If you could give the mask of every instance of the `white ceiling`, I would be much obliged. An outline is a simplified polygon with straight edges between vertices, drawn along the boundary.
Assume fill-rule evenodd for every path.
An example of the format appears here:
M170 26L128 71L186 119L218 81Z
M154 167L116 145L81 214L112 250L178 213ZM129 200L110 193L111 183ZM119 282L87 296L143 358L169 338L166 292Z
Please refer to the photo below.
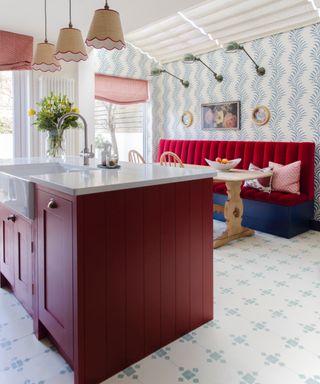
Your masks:
M219 44L224 44L233 40L244 42L265 36L315 23L320 21L318 12L314 10L311 1L306 0L158 0L109 0L109 7L119 11L126 40L155 57L163 63L179 59L187 52L200 53L220 48L214 40L219 39ZM34 36L36 41L43 41L43 12L44 0L0 0L0 29ZM47 0L48 14L48 33L49 41L55 42L60 28L68 25L68 0ZM81 29L85 38L95 9L102 8L105 0L72 0L74 26ZM176 13L181 10L184 15L190 19L212 36L213 42ZM320 7L320 0L313 0L315 5Z
M213 42L176 13L167 18L149 25L126 35L126 39L163 63L173 61L182 57L185 53L192 52L193 54L206 52L221 48L219 44L225 44L230 41L244 42L253 40L258 38L312 24L320 21L319 14L308 0L208 0L194 7L182 11L185 16L212 36ZM314 0L316 6L320 6L320 0ZM219 45L215 42L218 38Z
M110 8L117 10L120 14L124 32L127 33L175 13L181 9L192 6L201 2L200 0L110 0L108 1ZM32 35L38 41L43 40L43 16L44 0L0 0L0 29L13 32ZM68 26L68 0L47 0L48 18L48 36L50 41L55 42L58 36L59 28ZM72 0L73 20L74 27L81 29L85 38L95 9L103 8L106 0Z

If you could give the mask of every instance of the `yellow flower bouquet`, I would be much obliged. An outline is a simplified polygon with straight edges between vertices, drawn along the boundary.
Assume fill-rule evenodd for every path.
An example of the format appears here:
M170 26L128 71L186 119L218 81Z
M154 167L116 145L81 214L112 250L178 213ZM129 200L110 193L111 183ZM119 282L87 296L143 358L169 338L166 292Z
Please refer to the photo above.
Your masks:
M37 111L31 107L28 112L28 116L35 118L33 125L37 126L38 130L48 132L48 142L47 155L51 157L60 157L64 154L63 141L63 134L65 129L74 128L79 128L78 118L75 116L71 116L65 119L59 130L58 127L58 122L61 117L67 113L72 112L80 113L79 112L78 108L74 107L67 97L68 96L55 95L51 93L49 96L43 98L37 105L40 109Z

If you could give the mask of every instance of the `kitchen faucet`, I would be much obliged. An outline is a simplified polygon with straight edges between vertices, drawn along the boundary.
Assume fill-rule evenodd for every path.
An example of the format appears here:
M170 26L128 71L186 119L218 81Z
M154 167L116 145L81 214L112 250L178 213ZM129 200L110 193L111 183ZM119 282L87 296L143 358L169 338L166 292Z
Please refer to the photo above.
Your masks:
M84 160L84 165L89 165L89 159L95 157L95 155L92 151L92 144L89 151L88 144L88 140L87 123L84 117L78 113L72 112L64 114L59 120L58 123L58 129L59 131L63 123L66 118L71 116L75 116L81 119L83 123L84 127L84 148L81 152L80 156L83 156Z

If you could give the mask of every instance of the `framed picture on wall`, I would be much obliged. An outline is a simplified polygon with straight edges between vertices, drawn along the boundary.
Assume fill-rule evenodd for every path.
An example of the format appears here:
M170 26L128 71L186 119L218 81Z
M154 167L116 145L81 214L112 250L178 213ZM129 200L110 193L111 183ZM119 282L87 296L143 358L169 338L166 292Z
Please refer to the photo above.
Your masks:
M252 117L252 118L256 125L261 126L266 124L269 122L271 114L270 115L270 110L265 106L258 106L253 110Z
M240 130L240 101L231 101L229 102L221 102L217 103L201 104L201 125L202 129L209 130Z

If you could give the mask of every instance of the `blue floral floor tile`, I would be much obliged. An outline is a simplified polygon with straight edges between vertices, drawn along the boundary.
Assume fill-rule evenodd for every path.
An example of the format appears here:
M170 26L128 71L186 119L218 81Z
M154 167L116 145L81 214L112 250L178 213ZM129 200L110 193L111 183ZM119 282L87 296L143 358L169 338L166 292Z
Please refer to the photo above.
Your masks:
M311 231L289 240L258 232L254 237L245 238L214 251L215 269L215 319L163 348L104 382L106 384L198 384L320 384L320 260L319 253L320 233ZM32 335L32 321L12 294L0 288L0 384L72 384L74 380L72 370L52 347L48 341L40 342ZM215 222L215 231L223 231L223 223Z
M289 369L285 367L271 365L266 367L259 371L259 375L258 379L260 384L302 384L303 382L296 373Z

